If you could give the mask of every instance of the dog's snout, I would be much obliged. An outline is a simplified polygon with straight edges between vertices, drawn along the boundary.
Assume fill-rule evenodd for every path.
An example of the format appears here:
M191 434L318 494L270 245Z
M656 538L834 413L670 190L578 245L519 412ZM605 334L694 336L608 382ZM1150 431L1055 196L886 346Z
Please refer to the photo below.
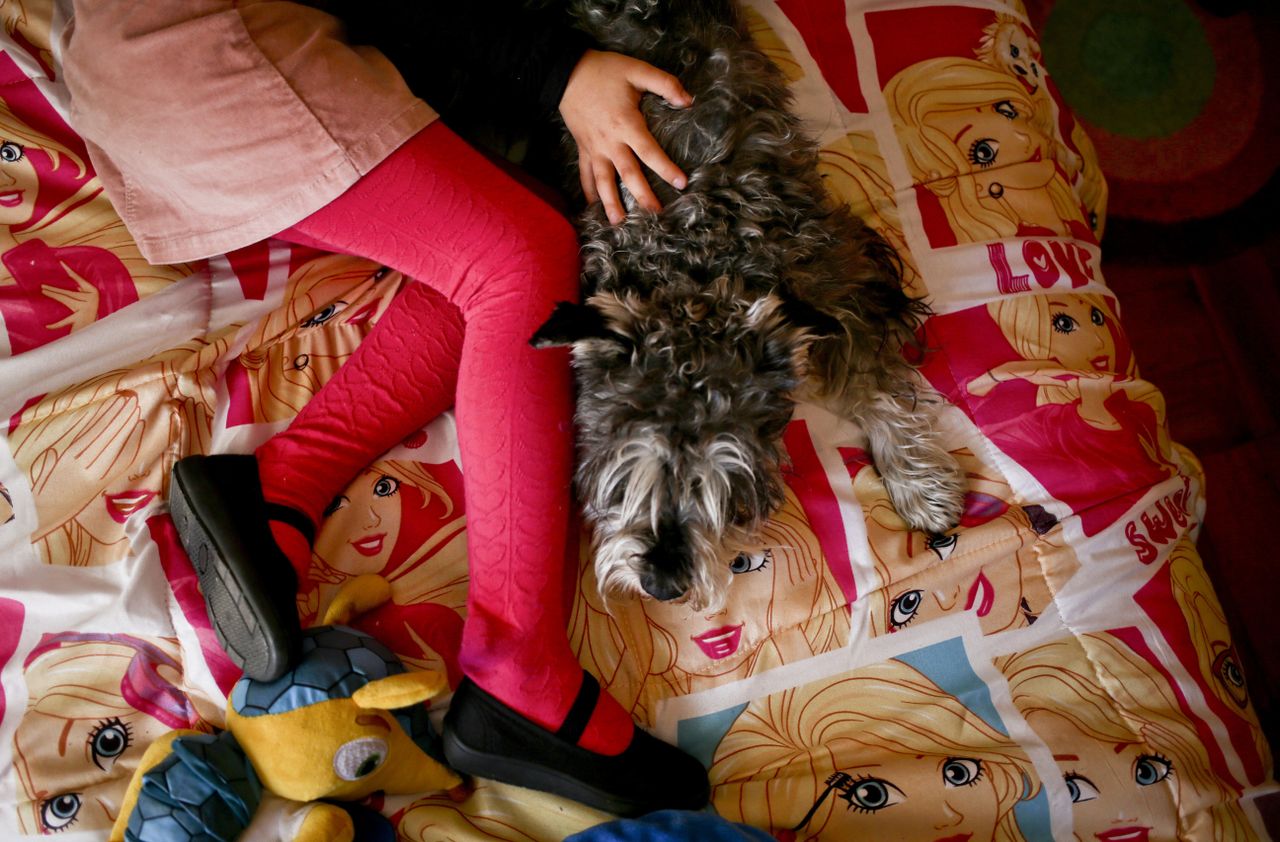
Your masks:
M640 580L643 590L652 597L661 601L669 601L677 599L684 595L686 589L669 580L650 572L643 573Z

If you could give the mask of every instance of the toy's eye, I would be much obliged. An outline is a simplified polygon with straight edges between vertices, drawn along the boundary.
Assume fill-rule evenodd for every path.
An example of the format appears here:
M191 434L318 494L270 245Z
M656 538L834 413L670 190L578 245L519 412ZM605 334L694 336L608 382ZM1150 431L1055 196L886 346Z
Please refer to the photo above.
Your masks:
M41 821L47 830L56 831L64 830L76 821L81 805L80 795L73 793L67 793L49 799L42 802L40 808Z
M354 781L367 776L380 767L385 760L388 752L388 745L383 739L367 737L350 741L339 747L334 756L333 766L336 774L343 780Z

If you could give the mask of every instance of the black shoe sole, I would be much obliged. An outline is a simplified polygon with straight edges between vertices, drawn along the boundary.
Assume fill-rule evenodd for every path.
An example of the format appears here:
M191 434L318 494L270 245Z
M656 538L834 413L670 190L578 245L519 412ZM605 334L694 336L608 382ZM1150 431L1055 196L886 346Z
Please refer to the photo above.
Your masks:
M291 566L270 537L254 456L189 457L178 462L173 469L169 506L177 533L195 568L215 635L231 659L252 679L270 681L285 673L300 651L301 631L295 606L296 578Z

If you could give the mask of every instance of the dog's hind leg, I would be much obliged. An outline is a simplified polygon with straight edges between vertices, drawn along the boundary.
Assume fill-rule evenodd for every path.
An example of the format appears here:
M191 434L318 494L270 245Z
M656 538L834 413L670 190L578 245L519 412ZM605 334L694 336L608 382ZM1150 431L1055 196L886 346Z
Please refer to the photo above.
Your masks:
M882 392L868 392L860 403L855 419L863 428L868 438L870 454L897 512L911 528L931 534L943 533L958 524L963 512L966 480L955 459L942 445L934 426L934 419L937 402L917 395L897 396Z

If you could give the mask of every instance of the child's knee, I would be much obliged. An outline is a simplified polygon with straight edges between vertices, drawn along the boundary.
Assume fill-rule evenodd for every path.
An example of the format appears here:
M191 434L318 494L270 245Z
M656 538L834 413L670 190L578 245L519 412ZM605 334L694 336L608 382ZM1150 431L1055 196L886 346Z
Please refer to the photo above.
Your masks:
M525 217L519 231L513 235L519 241L509 243L510 249L501 249L505 252L504 265L499 270L508 283L519 284L518 292L537 306L545 305L549 307L560 301L575 301L579 298L580 268L579 242L575 230L569 220L544 205L537 218Z

